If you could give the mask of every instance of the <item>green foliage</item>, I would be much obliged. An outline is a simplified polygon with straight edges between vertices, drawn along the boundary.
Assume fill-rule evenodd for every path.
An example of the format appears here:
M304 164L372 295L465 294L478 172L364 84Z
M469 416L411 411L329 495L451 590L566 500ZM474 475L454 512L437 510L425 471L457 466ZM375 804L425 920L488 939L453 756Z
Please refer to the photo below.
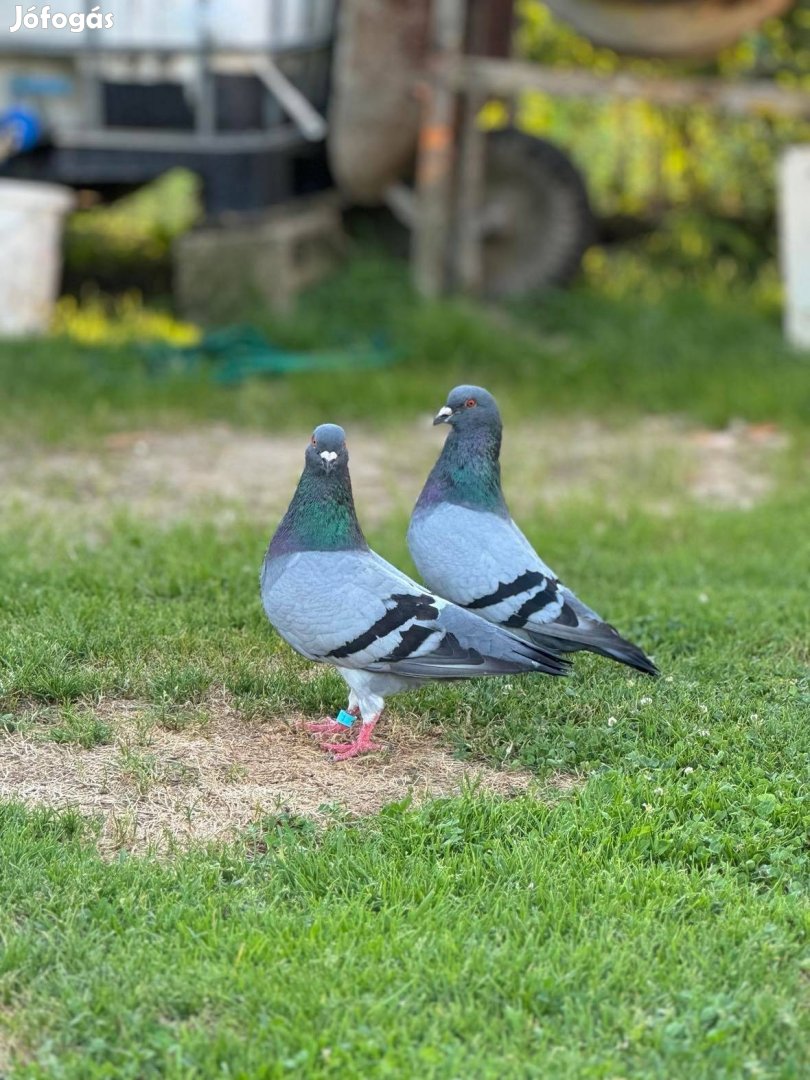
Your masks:
M202 334L196 326L176 319L166 312L145 304L140 293L134 290L118 296L107 296L86 290L81 303L70 295L58 299L50 330L56 337L64 337L86 346L113 346L125 344L141 344L152 341L163 341L178 347L190 346L199 343Z
M723 307L730 291L745 294L753 308L775 319L780 316L782 307L782 287L775 261L763 259L763 249L749 231L728 220L691 211L673 212L666 214L659 228L641 237L619 244L591 248L583 258L583 276L589 287L601 295L628 302L644 301L658 305L668 294L701 291L702 295Z
M68 219L65 235L65 260L69 276L79 281L123 282L130 285L167 266L173 240L192 226L200 214L199 179L186 169L176 168L171 170L155 181L109 204L76 211Z
M766 20L759 28L725 51L717 58L716 67L719 74L726 76L740 76L769 77L784 85L810 88L810 3L806 0L796 0L781 18Z
M764 319L758 308L774 309L766 277L757 295L719 277L709 284L681 269L655 272L648 258L626 253L587 264L594 285L515 303L509 316L461 300L424 305L411 294L405 267L370 254L356 259L339 275L307 296L294 318L265 320L268 337L284 347L310 349L328 342L344 346L382 336L402 360L384 371L302 373L283 378L252 378L235 387L216 386L205 374L149 376L143 355L134 349L84 349L73 343L48 341L6 344L0 352L0 383L4 388L4 424L7 431L80 445L103 434L140 426L173 427L196 420L223 420L264 430L311 429L325 418L384 426L389 420L436 408L436 394L461 381L491 383L514 417L607 409L615 421L645 412L680 412L719 426L734 418L795 423L810 413L806 362L785 346L776 319Z
M659 262L670 249L678 259L679 231L671 231L672 218L661 220L666 211L688 209L692 220L701 215L706 261L727 256L722 238L716 244L714 218L726 219L724 237L734 232L746 251L731 253L731 259L740 263L742 272L774 259L773 222L777 157L785 146L810 140L810 123L773 116L729 117L703 107L663 108L641 100L559 101L545 95L526 94L521 103L517 122L527 131L558 143L569 151L584 171L595 208L602 217L631 216L655 222L661 231L652 254ZM804 0L783 20L771 20L710 63L702 62L698 72L719 77L769 77L786 84L810 87L810 5ZM621 58L609 50L594 47L560 22L538 0L525 0L519 6L521 20L516 46L525 57L550 65L581 65L604 75L626 69L646 75L695 73L696 64ZM489 122L498 123L498 110L490 109Z

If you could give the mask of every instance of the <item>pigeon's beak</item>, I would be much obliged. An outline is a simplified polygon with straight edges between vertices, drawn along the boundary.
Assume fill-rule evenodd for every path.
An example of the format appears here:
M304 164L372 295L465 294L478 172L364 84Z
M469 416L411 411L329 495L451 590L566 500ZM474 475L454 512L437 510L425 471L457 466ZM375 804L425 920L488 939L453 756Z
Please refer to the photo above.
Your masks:
M336 452L332 451L324 451L319 454L327 473L332 469L338 456Z
M443 406L436 415L433 420L433 425L435 426L443 423L447 423L453 411L449 406Z

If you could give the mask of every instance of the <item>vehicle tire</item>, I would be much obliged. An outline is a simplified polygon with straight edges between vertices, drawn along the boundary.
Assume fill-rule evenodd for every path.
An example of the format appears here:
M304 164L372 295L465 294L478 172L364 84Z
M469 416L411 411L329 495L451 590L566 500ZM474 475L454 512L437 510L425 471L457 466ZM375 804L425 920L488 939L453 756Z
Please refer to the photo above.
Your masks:
M482 240L483 293L488 296L501 297L567 284L577 275L584 252L595 240L596 230L584 180L578 169L563 151L547 141L508 128L493 132L487 136L484 194L481 216Z

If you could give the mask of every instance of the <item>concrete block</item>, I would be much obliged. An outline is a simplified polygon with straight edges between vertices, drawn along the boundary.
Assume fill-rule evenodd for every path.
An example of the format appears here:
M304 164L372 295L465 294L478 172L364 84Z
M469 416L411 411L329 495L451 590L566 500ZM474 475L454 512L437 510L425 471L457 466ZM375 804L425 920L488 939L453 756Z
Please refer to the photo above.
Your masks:
M291 310L300 291L318 281L336 268L344 252L346 243L338 200L332 193L277 206L261 216L251 215L230 216L223 223L194 230L179 239L173 250L175 296L179 310L184 317L202 324L219 324L242 320L252 311L266 307L279 314Z

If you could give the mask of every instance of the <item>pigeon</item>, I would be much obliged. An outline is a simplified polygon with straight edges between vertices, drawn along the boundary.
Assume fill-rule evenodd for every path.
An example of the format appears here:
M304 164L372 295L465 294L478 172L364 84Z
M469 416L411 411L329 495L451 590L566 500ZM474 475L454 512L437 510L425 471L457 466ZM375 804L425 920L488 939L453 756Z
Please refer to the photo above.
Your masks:
M452 390L433 422L452 429L415 505L408 531L408 545L417 570L428 587L462 607L537 645L558 652L592 651L653 676L659 674L655 665L638 646L623 637L565 586L542 560L511 517L502 492L499 457L503 427L496 401L486 389L465 384Z
M348 709L308 726L311 731L329 736L346 731L357 717L362 721L356 738L349 742L322 742L338 761L381 748L370 740L388 695L433 681L530 672L563 675L569 665L551 649L524 640L426 590L369 548L357 519L353 498L344 430L333 423L317 427L305 452L305 465L294 496L267 549L260 577L261 596L265 613L280 636L306 659L335 666L349 688Z

